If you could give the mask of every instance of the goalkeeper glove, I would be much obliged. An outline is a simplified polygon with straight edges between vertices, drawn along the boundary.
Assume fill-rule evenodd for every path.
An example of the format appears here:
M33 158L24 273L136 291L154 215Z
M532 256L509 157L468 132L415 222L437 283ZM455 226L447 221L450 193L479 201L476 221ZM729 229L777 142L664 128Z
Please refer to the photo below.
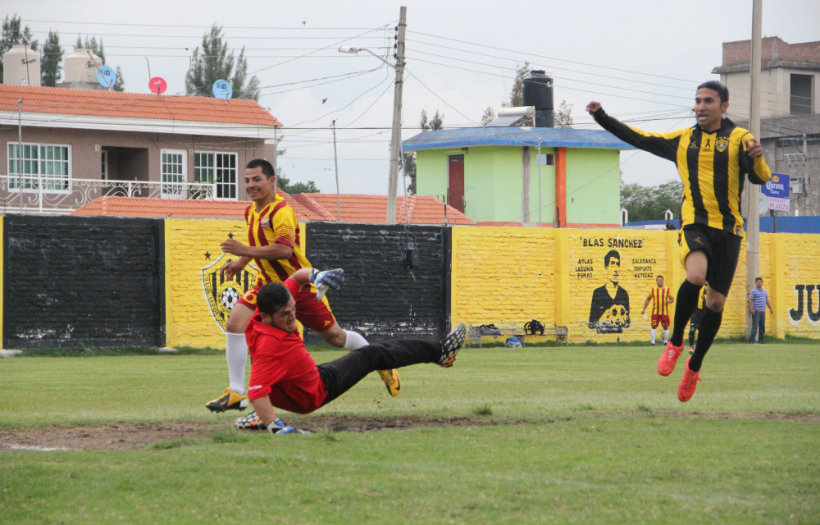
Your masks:
M316 300L320 302L329 289L337 290L341 288L344 280L343 269L338 268L333 270L320 271L315 269L311 272L310 281L317 288Z

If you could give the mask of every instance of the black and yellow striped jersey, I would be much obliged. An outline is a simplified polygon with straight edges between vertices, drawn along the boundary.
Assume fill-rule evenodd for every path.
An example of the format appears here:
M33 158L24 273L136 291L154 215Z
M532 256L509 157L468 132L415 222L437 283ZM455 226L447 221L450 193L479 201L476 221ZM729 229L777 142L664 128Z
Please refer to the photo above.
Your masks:
M638 148L675 162L683 184L683 198L681 208L682 226L697 223L743 236L743 221L740 208L740 200L744 183L744 175L748 175L749 181L756 184L763 184L771 178L771 171L763 156L752 158L746 152L746 141L754 137L748 130L738 127L730 119L722 118L721 127L713 133L705 132L696 126L665 133L649 133L627 125L607 115L601 107L594 114L595 120L605 129L620 139Z

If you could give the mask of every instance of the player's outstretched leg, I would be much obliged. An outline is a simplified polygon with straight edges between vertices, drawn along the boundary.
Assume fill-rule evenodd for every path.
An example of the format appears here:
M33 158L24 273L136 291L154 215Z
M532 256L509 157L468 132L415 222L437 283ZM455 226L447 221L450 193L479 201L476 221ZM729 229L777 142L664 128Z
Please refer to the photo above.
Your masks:
M400 377L396 369L387 369L385 370L376 370L384 383L389 394L394 397L399 396L401 389ZM365 333L359 329L346 330L347 337L344 348L350 350L355 350L369 344Z
M441 357L438 361L439 365L446 368L452 366L458 352L464 343L466 335L466 324L462 322L452 329L442 341Z

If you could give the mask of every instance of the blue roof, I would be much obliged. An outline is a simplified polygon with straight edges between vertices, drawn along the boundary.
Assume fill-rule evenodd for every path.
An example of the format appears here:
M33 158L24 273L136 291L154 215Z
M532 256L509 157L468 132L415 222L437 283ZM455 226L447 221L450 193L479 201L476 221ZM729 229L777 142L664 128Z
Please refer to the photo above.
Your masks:
M425 131L402 142L403 150L425 150L445 148L480 146L528 146L537 147L540 143L540 147L593 148L618 149L634 149L605 130L584 130L565 128L488 127L480 127Z

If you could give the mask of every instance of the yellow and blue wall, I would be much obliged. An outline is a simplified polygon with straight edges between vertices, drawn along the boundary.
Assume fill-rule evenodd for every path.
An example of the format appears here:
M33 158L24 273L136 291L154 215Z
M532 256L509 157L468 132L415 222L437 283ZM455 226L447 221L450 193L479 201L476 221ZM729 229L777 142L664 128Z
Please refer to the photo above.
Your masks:
M547 326L567 326L571 343L648 341L649 322L639 314L658 273L663 275L674 295L684 276L675 231L461 226L456 227L311 223L300 225L310 261L317 267L345 267L347 285L330 299L341 325L362 328L375 340L391 337L441 336L455 322L523 328L524 323L535 318ZM245 226L242 220L72 218L13 216L2 217L2 314L0 321L4 348L103 346L223 347L224 322L235 300L257 277L251 264L236 282L223 280L217 271L230 257L221 253L220 243L230 236L244 238ZM760 271L776 314L767 316L767 333L775 337L796 336L820 339L820 234L766 234L760 235ZM741 336L745 331L747 295L753 284L745 282L745 243L724 314L720 336ZM616 283L621 297L629 296L625 309L612 304L595 311L596 290ZM603 264L605 256L614 249L619 260L617 275Z

